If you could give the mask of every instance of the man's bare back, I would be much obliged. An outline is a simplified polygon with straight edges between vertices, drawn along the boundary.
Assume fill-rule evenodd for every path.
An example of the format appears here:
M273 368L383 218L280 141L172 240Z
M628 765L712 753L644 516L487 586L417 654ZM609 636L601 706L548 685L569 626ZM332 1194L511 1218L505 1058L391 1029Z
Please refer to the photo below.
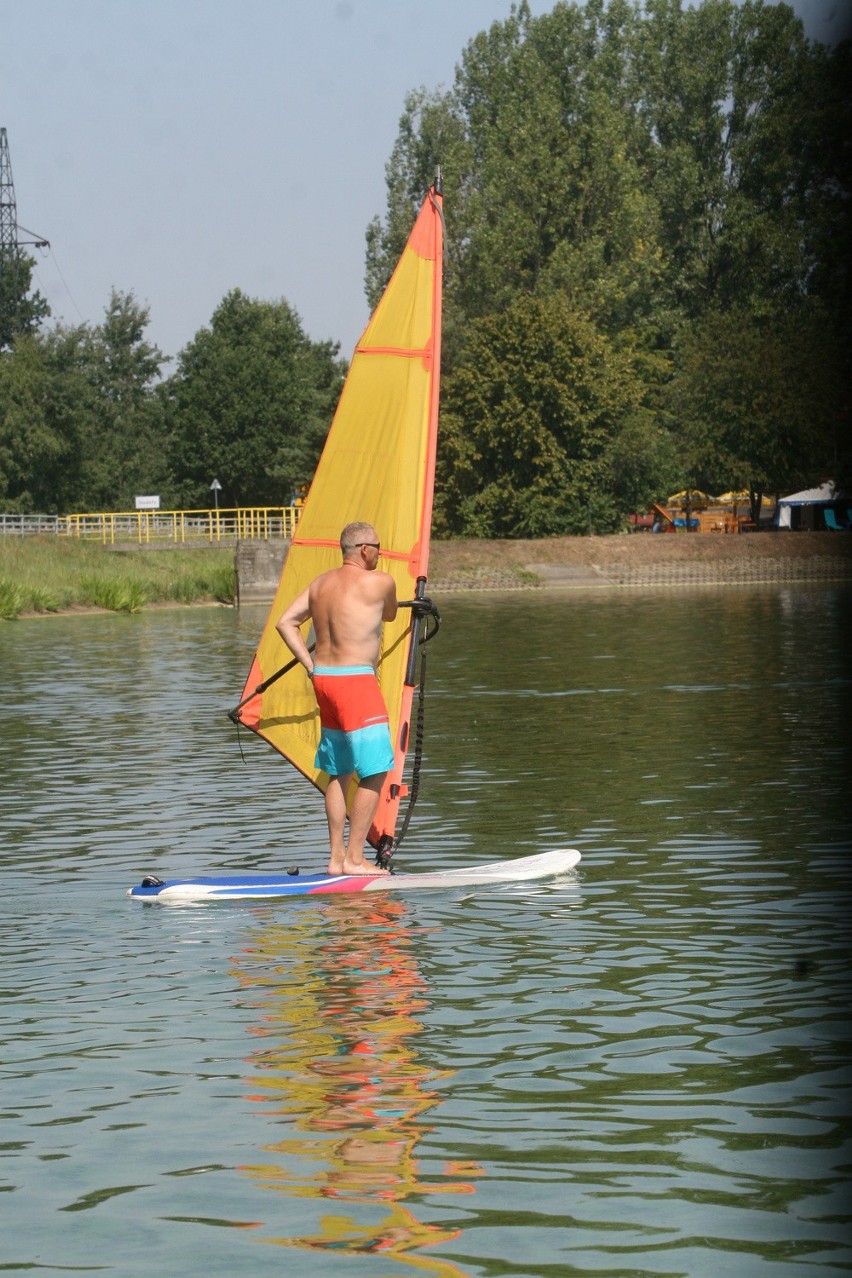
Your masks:
M276 627L283 640L310 673L314 663L333 666L370 665L375 669L378 660L383 622L393 620L397 612L395 581L388 573L361 569L360 561L347 560L342 566L322 574L285 610ZM312 619L315 636L315 653L312 661L299 627L308 619Z
M309 604L316 640L315 661L332 666L367 664L377 667L383 622L393 620L396 614L395 583L388 573L358 571L355 565L346 563L339 568L329 571L314 581L309 589Z

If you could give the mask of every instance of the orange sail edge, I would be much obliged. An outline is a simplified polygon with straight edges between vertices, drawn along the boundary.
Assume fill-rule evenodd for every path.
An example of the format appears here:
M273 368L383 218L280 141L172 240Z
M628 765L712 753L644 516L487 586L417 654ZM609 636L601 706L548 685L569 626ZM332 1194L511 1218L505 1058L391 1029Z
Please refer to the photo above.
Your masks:
M411 599L419 579L427 575L437 438L440 357L443 233L440 193L433 189L424 200L398 264L356 347L340 399L286 559L282 575L247 678L240 707L232 716L265 740L321 791L329 779L313 765L320 730L318 710L310 682L299 664L276 678L292 658L274 627L284 609L316 577L340 563L339 537L342 527L355 520L372 523L383 546L379 566L395 578L398 599ZM395 621L385 625L377 674L387 707L395 762L385 780L369 842L380 849L393 845L400 804L407 793L403 775L409 743L413 687L405 686L412 644L417 644L419 626L405 609Z

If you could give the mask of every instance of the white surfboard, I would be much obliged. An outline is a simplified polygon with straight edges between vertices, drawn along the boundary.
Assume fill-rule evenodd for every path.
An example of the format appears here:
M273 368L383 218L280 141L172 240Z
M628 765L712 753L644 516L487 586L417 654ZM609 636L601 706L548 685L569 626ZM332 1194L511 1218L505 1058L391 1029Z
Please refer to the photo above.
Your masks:
M534 880L552 877L571 871L582 858L575 849L558 849L539 854L470 867L387 875L358 875L300 874L297 870L274 874L234 874L163 881L153 874L126 892L133 899L164 904L171 903L253 899L272 899L281 897L373 891L405 891L426 888L448 888Z

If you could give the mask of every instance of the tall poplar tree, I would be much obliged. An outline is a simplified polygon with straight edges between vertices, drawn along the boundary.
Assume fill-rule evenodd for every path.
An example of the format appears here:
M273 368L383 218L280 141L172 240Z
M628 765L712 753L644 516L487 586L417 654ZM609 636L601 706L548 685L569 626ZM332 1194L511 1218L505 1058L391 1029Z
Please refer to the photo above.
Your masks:
M714 336L738 327L740 370L704 363L705 403L721 402L735 375L757 388L763 356L800 325L821 385L819 419L836 421L849 394L843 351L849 336L849 44L830 51L807 40L790 6L751 0L707 0L693 7L678 0L591 0L556 4L551 13L533 18L526 2L473 39L462 53L452 90L410 95L388 167L388 214L368 230L367 279L373 298L381 287L437 159L444 167L448 237L445 304L444 385L452 423L439 446L451 460L467 431L480 440L505 431L506 404L473 418L473 404L457 389L481 378L470 362L483 359L480 320L494 333L523 297L553 298L561 311L583 318L631 360L645 387L641 410L611 424L609 455L627 465L626 449L652 439L661 459L660 497L672 481L671 450L678 452L684 484L709 444L693 416L695 351L716 349ZM748 395L740 403L741 418L712 419L713 467L720 474L753 470L751 482L769 485L823 464L825 434L806 426L800 407L809 379L777 378L776 405L759 430L749 418ZM480 470L464 459L466 493L444 516L449 531L476 531L496 489L482 443ZM502 492L525 491L529 502L548 503L524 474L524 442L503 455ZM537 338L520 331L512 347L513 369L538 367ZM578 479L559 516L566 531L588 518ZM522 442L537 419L523 395L513 400L514 434ZM618 514L637 485L626 483L612 491ZM528 514L527 523L555 528L552 504L545 515ZM834 338L821 346L809 336L822 328ZM612 523L610 508L596 518L600 527ZM580 470L567 452L565 476ZM640 459L630 473L648 475Z

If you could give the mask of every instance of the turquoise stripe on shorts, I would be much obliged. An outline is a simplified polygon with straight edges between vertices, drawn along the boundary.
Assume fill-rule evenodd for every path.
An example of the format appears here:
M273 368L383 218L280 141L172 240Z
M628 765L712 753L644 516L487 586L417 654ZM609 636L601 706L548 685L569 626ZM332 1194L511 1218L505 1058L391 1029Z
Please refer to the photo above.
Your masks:
M379 723L349 733L336 729L323 728L321 740L315 756L315 766L332 776L346 775L355 772L360 779L390 770L395 762L387 723Z
M321 676L341 676L357 674L370 674L375 675L375 669L370 665L337 666L333 667L319 665L315 665L312 672Z

